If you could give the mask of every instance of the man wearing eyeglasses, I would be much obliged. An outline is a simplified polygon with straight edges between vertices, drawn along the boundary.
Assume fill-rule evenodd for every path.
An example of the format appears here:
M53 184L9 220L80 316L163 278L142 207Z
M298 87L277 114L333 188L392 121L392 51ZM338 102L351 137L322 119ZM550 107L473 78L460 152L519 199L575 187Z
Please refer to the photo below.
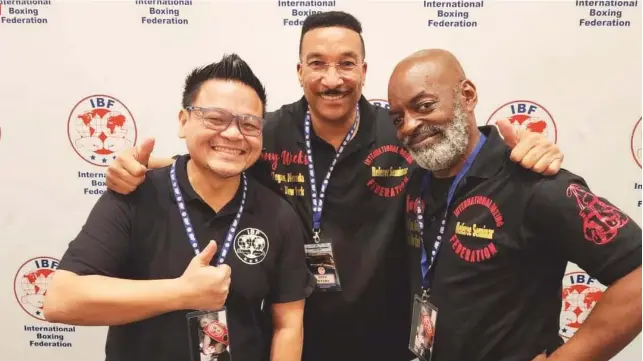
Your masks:
M148 172L146 179L135 192L127 195L106 191L96 203L80 233L70 244L57 269L44 301L44 313L47 321L78 325L110 325L105 349L107 361L194 361L207 360L263 361L270 347L273 361L301 361L304 299L314 291L315 279L307 269L304 252L306 232L299 218L280 192L269 190L247 171L258 160L262 147L263 115L265 111L266 95L263 86L243 60L233 54L216 63L195 70L186 79L182 109L179 116L180 137L185 139L189 154L180 157L169 166ZM269 309L273 318L272 333L266 331L262 315ZM211 339L203 337L204 327Z
M270 165L272 174L304 223L306 234L305 250L310 271L317 277L317 289L306 302L303 361L402 361L414 358L408 349L411 305L404 223L404 190L415 164L410 155L396 138L396 131L386 110L371 104L362 94L367 69L361 23L350 14L334 11L311 15L304 21L300 42L300 63L296 66L304 97L269 114L264 131L264 159ZM172 163L167 159L153 159L147 164L153 143L148 141L138 148L121 153L107 170L107 186L120 193L130 193L144 179L146 169ZM543 137L532 133L521 133L513 154L522 166L540 172L555 173L560 166L560 151ZM505 128L506 141L510 142L518 138Z

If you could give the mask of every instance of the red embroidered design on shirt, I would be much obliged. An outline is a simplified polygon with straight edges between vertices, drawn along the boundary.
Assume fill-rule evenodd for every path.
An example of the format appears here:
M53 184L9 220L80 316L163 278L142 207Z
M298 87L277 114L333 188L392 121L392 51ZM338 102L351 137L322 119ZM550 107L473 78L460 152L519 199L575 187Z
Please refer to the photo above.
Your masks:
M575 184L571 184L567 189L566 193L568 197L574 196L580 209L579 215L583 221L583 232L586 240L601 245L607 244L615 238L619 230L628 223L629 218L622 213L616 208L600 200L597 196Z

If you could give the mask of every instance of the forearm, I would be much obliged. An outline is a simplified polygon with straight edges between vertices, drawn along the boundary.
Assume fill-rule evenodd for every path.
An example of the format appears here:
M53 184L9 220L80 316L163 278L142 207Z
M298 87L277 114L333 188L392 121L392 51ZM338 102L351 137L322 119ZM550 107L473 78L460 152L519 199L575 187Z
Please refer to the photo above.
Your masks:
M581 327L569 341L548 358L553 361L579 361L589 360L596 361L609 360L631 342L641 331L642 324L641 313L641 267L621 279L608 288Z
M283 328L279 328L274 330L273 338L272 342L271 361L300 361L302 357L303 339L303 327L287 327Z
M48 291L45 301L44 313L49 322L89 326L100 325L117 325L129 323L145 319L182 308L182 293L178 280L126 280L94 275L86 276L73 275Z
M155 169L165 167L170 165L175 161L171 158L162 158L150 157L147 168L150 169Z

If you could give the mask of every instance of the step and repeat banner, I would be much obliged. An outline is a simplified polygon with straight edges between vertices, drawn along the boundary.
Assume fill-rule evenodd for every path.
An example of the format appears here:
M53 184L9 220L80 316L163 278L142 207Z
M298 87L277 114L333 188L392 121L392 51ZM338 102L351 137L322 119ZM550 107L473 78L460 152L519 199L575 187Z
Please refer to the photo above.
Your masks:
M499 0L410 0L406 1L350 0L261 0L199 1L119 0L0 1L0 243L0 297L1 315L0 361L98 361L104 358L105 327L78 327L50 324L43 320L42 302L47 286L69 241L77 235L95 201L105 189L105 169L119 151L150 137L156 137L155 155L172 155L186 151L177 134L183 80L192 68L218 60L225 53L236 52L250 64L267 87L270 111L301 97L296 72L301 24L308 14L334 9L348 11L362 20L369 66L364 93L375 104L386 107L387 81L393 67L402 57L422 48L445 48L457 55L480 93L476 119L481 126L508 117L516 126L545 134L565 151L565 167L584 177L595 192L609 199L641 224L641 6L638 0L567 0L553 1ZM567 339L579 328L606 288L571 263L563 281L564 302L561 306L560 334ZM624 361L641 360L641 337L614 359Z

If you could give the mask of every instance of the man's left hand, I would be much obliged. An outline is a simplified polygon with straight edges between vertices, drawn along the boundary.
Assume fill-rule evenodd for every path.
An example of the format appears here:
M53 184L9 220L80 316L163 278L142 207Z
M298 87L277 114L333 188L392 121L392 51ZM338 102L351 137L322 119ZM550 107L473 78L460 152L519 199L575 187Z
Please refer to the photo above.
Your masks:
M506 118L496 122L500 133L506 143L512 150L510 157L512 161L518 162L525 168L530 169L537 173L541 173L545 175L552 175L557 174L560 170L564 156L559 147L547 139L544 135L524 129L517 131Z

